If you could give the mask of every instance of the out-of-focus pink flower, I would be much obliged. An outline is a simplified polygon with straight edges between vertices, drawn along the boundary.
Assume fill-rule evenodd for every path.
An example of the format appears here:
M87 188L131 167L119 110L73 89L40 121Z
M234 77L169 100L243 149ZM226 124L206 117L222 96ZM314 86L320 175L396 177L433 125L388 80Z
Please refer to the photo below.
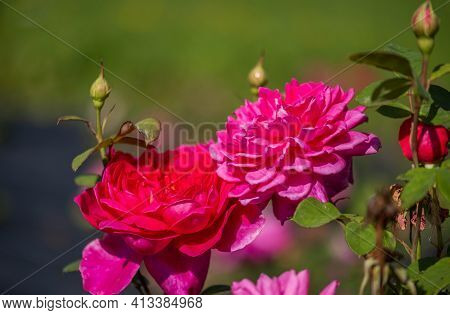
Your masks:
M238 282L233 282L231 288L232 295L304 295L308 294L309 284L309 270L304 270L298 273L294 270L283 272L280 276L271 278L262 273L256 283L256 284L247 279L242 280ZM339 286L339 282L335 280L326 286L320 293L320 295L334 295L337 287Z
M218 174L222 179L237 184L230 192L230 196L239 198L243 205L254 204L264 207L272 199L275 216L283 222L291 216L299 202L308 197L314 197L322 201L328 201L352 182L352 157L376 153L380 147L380 140L374 135L351 130L367 120L363 105L350 110L347 105L353 97L353 90L345 92L339 87L329 87L320 82L299 83L294 79L285 86L285 96L276 90L260 87L258 100L252 103L248 101L234 112L235 116L229 116L225 129L217 133L218 141L210 147L211 156L219 163Z
M106 233L104 238L92 242L84 249L80 269L85 290L94 294L115 294L123 290L130 282L143 261L148 271L167 294L196 294L200 292L207 274L212 248L227 252L239 250L249 244L259 234L264 222L260 209L254 206L243 206L235 199L231 199L227 196L234 185L224 181L217 176L215 162L210 158L207 145L181 146L176 150L159 153L153 148L147 151L138 159L120 152L114 153L103 174L102 179L94 188L88 189L75 198L86 220L97 229Z

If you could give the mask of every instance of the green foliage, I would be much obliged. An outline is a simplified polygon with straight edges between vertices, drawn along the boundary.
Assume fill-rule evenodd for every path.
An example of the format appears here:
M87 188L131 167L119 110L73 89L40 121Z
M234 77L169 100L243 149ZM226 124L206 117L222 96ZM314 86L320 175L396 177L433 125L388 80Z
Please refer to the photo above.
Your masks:
M353 222L349 222L345 227L345 238L350 248L359 256L364 255L372 251L375 246L375 230L373 225L361 223Z
M409 79L398 77L400 78L392 78L382 81L373 91L371 98L373 102L378 102L382 104L389 100L393 100L405 94L405 93L411 86L411 80Z
M75 157L72 162L72 167L73 171L77 171L82 164L95 152L102 148L106 147L114 143L114 139L112 138L108 138L95 146L88 149Z
M74 181L76 185L89 188L95 186L95 184L99 181L101 177L99 175L95 174L82 174L75 177Z
M450 64L446 63L448 64L441 64L435 67L432 72L429 79L432 81L437 79L449 73L450 73Z
M403 57L408 60L412 70L415 77L419 77L420 71L421 73L422 58L421 53L417 50L412 50L393 43L389 43L391 44L386 45L383 50L397 54Z
M147 145L150 143L155 141L159 136L161 127L160 123L157 119L151 118L147 118L136 123L135 125L139 132L143 134L145 138L145 141Z
M421 114L424 122L435 125L442 125L446 127L446 128L450 128L450 118L449 114L450 108L450 92L446 90L446 89L436 85L431 85L429 89L429 93L433 102L430 104L425 104L421 110Z
M74 272L80 271L79 270L79 268L81 260L78 260L74 261L65 266L62 271L65 273Z
M324 204L315 198L311 197L304 200L298 205L295 213L293 217L293 221L303 227L308 228L312 228L321 226L330 222L340 217L341 214L337 208L332 204L328 202Z
M450 169L446 168L441 168L437 171L436 178L436 186L440 204L443 208L449 209L450 207Z
M350 60L351 60L357 63L362 63L366 64L382 69L398 73L410 78L414 78L413 72L409 60L402 56L396 53L385 51L376 51L372 52L363 52L354 54L350 56Z
M410 116L411 114L408 107L407 107L403 104L397 102L395 103L391 103L390 105L386 105L380 106L377 110L377 112L384 116L391 118L404 118Z
M411 86L411 80L403 78L392 78L387 80L377 81L370 84L358 93L355 99L358 103L362 104L368 107L378 107L376 106L391 104L391 102L404 94ZM410 108L405 105L401 105L407 110Z
M416 262L411 264L408 268L408 274L411 279L417 281L417 286L421 288L426 294L436 294L450 284L450 257L445 257L439 260L437 258L429 257L420 259L420 260Z
M403 207L407 209L425 197L430 187L434 184L436 177L436 169L416 168L410 170L406 173L399 176L399 179L406 180L408 181L403 190L401 197Z
M387 230L384 230L383 233L383 247L393 251L396 249L396 241L395 237L393 233Z
M81 122L85 124L87 128L91 131L91 133L95 135L96 133L94 129L92 127L90 121L84 118L77 116L73 115L69 115L67 116L63 116L58 118L57 123L58 126L61 122L73 121L77 122Z
M227 285L213 285L205 289L201 292L201 295L223 295L229 293L231 288Z

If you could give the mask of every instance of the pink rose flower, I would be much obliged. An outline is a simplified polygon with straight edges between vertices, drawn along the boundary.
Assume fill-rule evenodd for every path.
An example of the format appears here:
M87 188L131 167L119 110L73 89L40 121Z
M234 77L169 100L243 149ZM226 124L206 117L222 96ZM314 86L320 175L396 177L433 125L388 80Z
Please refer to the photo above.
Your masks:
M238 197L243 205L256 204L263 208L271 199L275 216L282 222L291 217L298 203L308 197L314 197L321 201L328 201L352 183L352 157L376 153L380 147L380 140L374 135L351 130L368 119L364 114L365 107L361 106L349 110L348 105L353 96L353 90L345 92L339 87L329 87L320 82L311 82L300 84L294 79L285 86L285 96L277 90L259 88L259 99L255 102L246 101L244 105L236 110L233 116L228 117L225 130L217 132L218 142L210 147L211 156L218 161L219 166L217 172L222 179L237 184L230 192L230 197Z
M254 206L242 206L237 200L227 197L233 185L222 180L215 174L216 166L209 154L207 145L181 146L176 150L159 153L154 149L149 149L137 159L130 155L121 152L115 153L105 169L101 180L93 189L88 189L79 195L75 199L87 221L95 228L106 233L105 237L93 241L84 249L80 266L84 289L93 294L116 294L126 288L143 262L151 275L167 294L198 294L203 285L208 271L211 249L215 248L221 251L236 251L246 246L259 234L264 222L260 209Z
M245 279L239 282L233 282L231 288L231 293L234 295L307 295L309 287L309 270L304 270L298 273L294 269L283 273L277 277L271 278L264 274L261 274L255 285L251 280ZM334 295L337 287L339 286L339 282L335 280L326 286L320 293L320 295Z

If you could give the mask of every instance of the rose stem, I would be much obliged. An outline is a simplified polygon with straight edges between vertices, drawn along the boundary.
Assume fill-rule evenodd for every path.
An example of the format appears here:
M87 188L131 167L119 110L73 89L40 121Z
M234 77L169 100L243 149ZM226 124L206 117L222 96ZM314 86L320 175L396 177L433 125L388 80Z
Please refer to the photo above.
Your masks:
M435 227L437 243L436 251L436 257L440 258L444 246L443 244L443 240L441 224L440 213L440 207L437 198L436 190L434 187L430 189L430 194L432 198L432 214L434 227Z

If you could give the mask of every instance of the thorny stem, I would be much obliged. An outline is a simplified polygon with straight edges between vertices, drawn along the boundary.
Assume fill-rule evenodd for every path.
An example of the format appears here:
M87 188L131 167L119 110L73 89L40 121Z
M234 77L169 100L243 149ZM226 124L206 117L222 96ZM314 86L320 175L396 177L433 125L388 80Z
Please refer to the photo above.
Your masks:
M438 202L436 193L436 189L434 187L430 189L430 193L432 200L431 210L432 209L433 224L435 228L437 242L436 251L436 257L440 258L442 252L444 247L443 240L441 224L440 213L440 207Z
M100 143L103 141L103 132L101 118L101 108L97 107L96 110L96 118L97 130L96 134L97 142ZM106 154L106 150L103 146L99 151L102 159L103 165L106 165L108 161L108 159Z

